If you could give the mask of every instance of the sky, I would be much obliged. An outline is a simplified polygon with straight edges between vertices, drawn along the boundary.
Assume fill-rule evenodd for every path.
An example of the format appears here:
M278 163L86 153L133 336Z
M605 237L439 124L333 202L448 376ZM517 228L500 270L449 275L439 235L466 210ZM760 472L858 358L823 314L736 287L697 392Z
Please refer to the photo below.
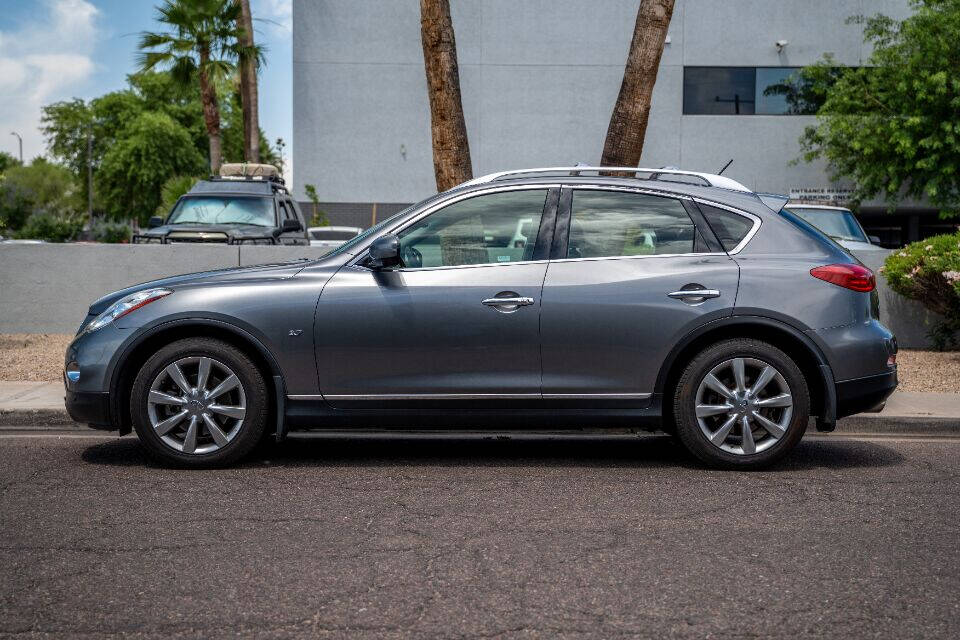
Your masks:
M125 88L127 75L135 70L135 57L138 33L159 28L154 20L156 0L0 0L0 150L18 155L18 142L12 130L23 136L23 154L26 161L47 151L40 129L41 107L52 102L74 98L90 99L108 92ZM251 0L256 42L267 47L267 63L260 73L260 124L272 144L280 136L287 142L286 156L289 161L292 132L292 0Z

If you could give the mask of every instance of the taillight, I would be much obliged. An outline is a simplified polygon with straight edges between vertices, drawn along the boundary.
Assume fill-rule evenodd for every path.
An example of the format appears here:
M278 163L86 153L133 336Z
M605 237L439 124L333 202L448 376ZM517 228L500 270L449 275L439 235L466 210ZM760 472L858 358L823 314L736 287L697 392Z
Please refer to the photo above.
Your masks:
M861 265L853 263L847 264L833 264L814 268L810 270L810 274L817 278L845 288L860 292L871 292L876 286L875 276L871 270Z

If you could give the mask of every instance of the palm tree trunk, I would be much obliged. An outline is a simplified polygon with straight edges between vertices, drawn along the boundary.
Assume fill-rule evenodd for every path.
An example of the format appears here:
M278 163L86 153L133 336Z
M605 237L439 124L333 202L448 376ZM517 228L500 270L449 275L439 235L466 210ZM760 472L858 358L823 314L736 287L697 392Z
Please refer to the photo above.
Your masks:
M421 34L431 116L431 129L435 175L438 191L443 191L472 178L472 168L467 134L462 106L455 39L448 0L420 0L421 14Z
M643 147L649 116L652 94L662 53L674 6L674 0L641 0L619 95L612 113L605 141L601 162L602 166L638 166Z
M222 150L219 107L215 89L208 76L206 69L209 58L209 52L201 50L200 57L200 67L199 74L204 120L209 140L211 175L218 175L222 160Z
M240 90L243 115L245 161L254 163L259 162L259 145L260 141L258 115L258 94L256 61L248 58L240 60ZM249 0L240 0L241 12L237 19L237 26L243 33L240 44L247 49L252 49L254 44L252 17Z

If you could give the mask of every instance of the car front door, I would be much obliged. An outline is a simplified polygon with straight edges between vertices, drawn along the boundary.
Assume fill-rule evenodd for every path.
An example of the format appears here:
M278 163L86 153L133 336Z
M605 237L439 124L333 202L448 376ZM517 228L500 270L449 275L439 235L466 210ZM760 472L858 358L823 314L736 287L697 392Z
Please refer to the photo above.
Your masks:
M541 293L551 244L559 188L503 188L454 198L440 204L395 231L400 240L402 265L394 270L376 271L365 266L362 259L341 269L324 288L316 313L315 340L321 394L332 407L344 408L483 406L490 402L539 403L541 367L539 330Z
M679 339L695 326L732 312L737 292L739 268L723 249L692 201L626 189L565 188L561 196L555 244L542 295L541 330L543 353L543 396L547 404L576 401L579 407L588 404L644 407L650 402L661 363ZM702 296L683 292L703 289Z

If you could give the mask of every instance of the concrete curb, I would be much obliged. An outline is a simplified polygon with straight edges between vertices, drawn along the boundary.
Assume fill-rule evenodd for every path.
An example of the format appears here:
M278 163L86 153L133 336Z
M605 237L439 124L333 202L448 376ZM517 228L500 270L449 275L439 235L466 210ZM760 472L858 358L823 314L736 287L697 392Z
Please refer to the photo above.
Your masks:
M876 414L862 414L838 420L837 429L832 433L935 435L960 435L960 418L950 417L888 416ZM0 428L9 428L14 427L26 431L34 430L41 431L52 428L63 429L76 429L80 431L93 431L85 424L74 422L64 409L10 409L0 411ZM807 434L817 434L812 420L807 430Z

